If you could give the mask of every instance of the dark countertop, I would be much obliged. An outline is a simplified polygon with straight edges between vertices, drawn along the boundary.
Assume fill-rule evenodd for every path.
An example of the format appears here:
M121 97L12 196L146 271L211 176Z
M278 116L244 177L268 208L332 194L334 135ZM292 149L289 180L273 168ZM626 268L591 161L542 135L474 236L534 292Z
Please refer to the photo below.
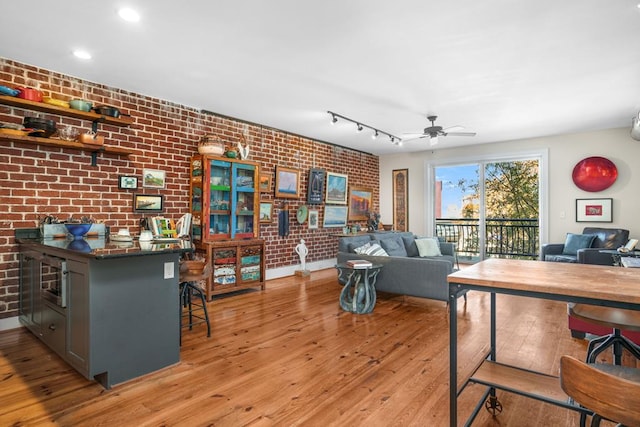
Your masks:
M185 253L194 251L190 240L180 240L176 242L140 242L136 239L129 242L119 242L111 241L107 238L84 238L72 240L68 239L17 238L16 242L22 245L29 245L35 247L39 247L52 248L89 258L94 258L101 259L110 258L152 255L162 253Z

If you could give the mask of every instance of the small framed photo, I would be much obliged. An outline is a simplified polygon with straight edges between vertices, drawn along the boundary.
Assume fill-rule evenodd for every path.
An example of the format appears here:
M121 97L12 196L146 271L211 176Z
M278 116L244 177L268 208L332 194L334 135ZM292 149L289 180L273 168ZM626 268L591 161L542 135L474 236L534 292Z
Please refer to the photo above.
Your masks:
M118 185L119 189L137 189L138 185L138 181L137 177L133 176L119 176Z
M273 220L273 203L271 202L260 202L259 221L261 223L271 223Z
M327 228L336 227L345 227L347 224L347 220L348 206L337 206L325 205L323 227Z
M606 198L602 199L576 199L576 222L613 222L612 215L612 198Z
M271 174L266 172L261 172L259 176L259 191L262 193L269 192L271 188Z
M319 224L319 211L317 210L309 210L308 215L308 228L311 229L317 229Z
M349 195L349 211L348 220L365 220L369 219L369 213L372 209L373 198L373 190L369 188L359 187L354 186L350 188Z
M163 211L163 195L158 195L134 194L133 203L134 208L134 212L141 213L155 213Z
M288 198L298 198L299 196L300 174L298 170L279 166L276 166L276 180L275 197Z
M161 189L165 187L165 171L148 169L143 169L143 180L142 185L146 188L159 188Z
M329 204L347 204L347 191L348 177L347 175L330 172L327 172L327 178L326 193L325 202Z

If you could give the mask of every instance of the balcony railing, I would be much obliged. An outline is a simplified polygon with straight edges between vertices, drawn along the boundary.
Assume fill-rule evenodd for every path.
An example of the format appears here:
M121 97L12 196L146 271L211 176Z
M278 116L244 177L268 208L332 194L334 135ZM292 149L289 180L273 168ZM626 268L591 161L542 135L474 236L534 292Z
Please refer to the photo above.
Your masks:
M538 219L524 219L500 218L500 219L486 219L485 247L484 252L487 257L491 256L503 258L537 259L539 252L539 226ZM477 259L480 255L480 228L478 219L456 219L442 218L436 220L436 235L455 245L459 258Z

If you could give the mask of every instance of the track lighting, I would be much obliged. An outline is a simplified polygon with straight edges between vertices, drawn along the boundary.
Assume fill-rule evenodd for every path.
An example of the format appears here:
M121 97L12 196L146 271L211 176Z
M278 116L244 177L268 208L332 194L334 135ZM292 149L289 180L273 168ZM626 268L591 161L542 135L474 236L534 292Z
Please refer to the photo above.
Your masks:
M389 133L373 127L351 119L345 116L335 113L331 111L326 112L332 116L331 123L334 124L338 121L338 118L342 119L349 122L356 124L357 128L357 132L362 132L365 127L373 131L372 138L374 140L381 134L385 135L389 137L392 143L396 145L401 145L401 138Z

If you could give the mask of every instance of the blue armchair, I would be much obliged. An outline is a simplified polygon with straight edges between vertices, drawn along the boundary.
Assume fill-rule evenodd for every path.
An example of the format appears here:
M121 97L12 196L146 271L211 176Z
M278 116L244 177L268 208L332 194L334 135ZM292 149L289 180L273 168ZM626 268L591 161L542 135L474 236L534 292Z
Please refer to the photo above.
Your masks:
M541 260L546 261L565 262L604 265L613 265L613 260L611 254L603 253L599 253L603 249L616 249L626 244L629 237L629 230L623 229L604 228L594 227L585 227L581 235L573 235L568 237L564 244L543 244L541 252ZM588 247L577 247L576 242L580 240L580 236L593 235L596 237L592 238ZM579 241L577 245L580 246Z

